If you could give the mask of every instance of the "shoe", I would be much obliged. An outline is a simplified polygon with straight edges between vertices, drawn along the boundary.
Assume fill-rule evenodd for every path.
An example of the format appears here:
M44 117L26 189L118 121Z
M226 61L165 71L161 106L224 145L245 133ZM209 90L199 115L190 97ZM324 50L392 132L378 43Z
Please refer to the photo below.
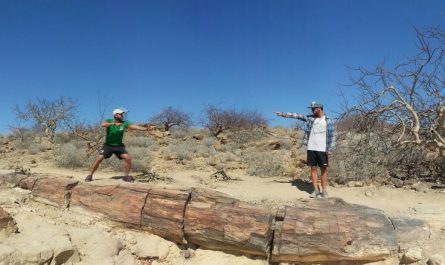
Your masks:
M134 180L134 177L130 176L124 176L122 179L123 181L128 182L134 182L135 178Z
M320 192L318 191L314 191L308 196L311 198L317 198L320 194Z
M88 175L85 179L85 182L91 182L92 180L92 175Z
M321 197L324 198L328 198L328 193L325 191L321 193Z

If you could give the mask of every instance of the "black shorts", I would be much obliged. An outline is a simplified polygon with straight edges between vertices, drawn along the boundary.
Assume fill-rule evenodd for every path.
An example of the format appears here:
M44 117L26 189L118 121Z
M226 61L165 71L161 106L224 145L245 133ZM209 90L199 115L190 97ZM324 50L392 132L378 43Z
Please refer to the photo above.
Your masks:
M308 150L307 153L307 165L310 166L328 167L329 166L328 159L326 152L324 152Z
M122 154L126 154L128 153L126 150L124 145L116 146L112 146L105 144L104 144L102 148L102 149L99 150L99 154L104 156L105 159L110 158L114 153L119 159L123 159L121 157Z

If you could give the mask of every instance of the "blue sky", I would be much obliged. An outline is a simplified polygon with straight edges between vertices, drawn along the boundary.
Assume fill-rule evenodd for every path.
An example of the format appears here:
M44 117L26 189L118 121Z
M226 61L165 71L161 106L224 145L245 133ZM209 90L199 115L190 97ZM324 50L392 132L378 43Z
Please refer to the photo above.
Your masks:
M168 105L192 113L195 119L200 117L205 106L209 104L218 104L222 107L256 109L270 119L271 125L291 125L293 121L275 117L272 111L288 111L306 113L308 104L313 100L322 101L328 114L339 111L341 102L338 92L349 80L348 66L373 67L385 57L395 61L415 52L415 36L412 26L421 27L443 24L445 17L445 1L433 0L400 0L394 1L372 0L354 0L271 1L253 0L219 1L213 0L191 1L95 1L91 0L63 1L40 0L36 1L14 0L0 0L0 90L2 94L0 133L8 132L8 125L14 123L13 108L37 97L52 100L61 96L70 97L77 100L79 107L78 118L93 121L99 118L98 95L111 101L106 111L110 114L114 107L122 106L130 110L129 119L135 122L146 122L149 117Z

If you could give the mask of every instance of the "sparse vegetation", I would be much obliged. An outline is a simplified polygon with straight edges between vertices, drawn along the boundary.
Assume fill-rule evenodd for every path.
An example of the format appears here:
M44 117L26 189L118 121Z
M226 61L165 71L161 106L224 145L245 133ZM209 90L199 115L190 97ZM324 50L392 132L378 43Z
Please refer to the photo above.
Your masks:
M183 128L189 128L192 124L192 122L191 115L180 110L176 109L172 107L167 107L162 110L162 111L155 115L150 119L150 122L162 126L165 131L169 131L173 126L175 126Z

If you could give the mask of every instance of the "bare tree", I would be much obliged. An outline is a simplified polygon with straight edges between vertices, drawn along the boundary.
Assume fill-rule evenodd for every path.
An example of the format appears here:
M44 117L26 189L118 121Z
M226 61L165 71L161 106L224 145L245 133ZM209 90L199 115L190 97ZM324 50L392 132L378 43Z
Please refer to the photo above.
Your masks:
M171 106L164 108L162 111L155 115L150 119L150 122L163 126L164 130L168 132L171 127L176 126L186 128L190 127L192 124L191 116L188 114L180 110L169 107Z
M52 101L45 99L40 99L38 98L34 101L29 100L23 107L15 106L14 111L18 120L32 122L35 127L42 130L51 143L53 143L56 130L65 122L69 122L73 118L74 112L77 107L76 103L72 98L62 96L62 97Z
M86 152L87 156L90 156L99 149L103 142L105 136L104 131L100 124L104 120L106 108L111 104L111 100L104 96L101 96L98 92L97 99L99 115L98 119L94 122L81 121L77 118L67 125L70 134L75 137L82 140L86 142Z
M251 130L258 127L267 127L267 120L260 113L255 110L243 110L239 111L234 109L223 109L213 105L209 105L205 110L205 119L203 123L205 127L209 129L213 136L217 137L221 132L228 130L234 131L243 130Z
M361 121L374 121L366 125L374 125L378 122L381 130L374 129L374 133L381 134L386 133L391 140L394 147L405 147L416 146L436 151L441 157L445 158L445 66L444 62L445 42L445 32L438 27L421 31L416 28L418 53L397 64L392 67L388 67L383 63L374 68L369 70L361 67L354 69L356 75L352 78L353 84L359 90L358 104L348 109L348 112L360 117Z

